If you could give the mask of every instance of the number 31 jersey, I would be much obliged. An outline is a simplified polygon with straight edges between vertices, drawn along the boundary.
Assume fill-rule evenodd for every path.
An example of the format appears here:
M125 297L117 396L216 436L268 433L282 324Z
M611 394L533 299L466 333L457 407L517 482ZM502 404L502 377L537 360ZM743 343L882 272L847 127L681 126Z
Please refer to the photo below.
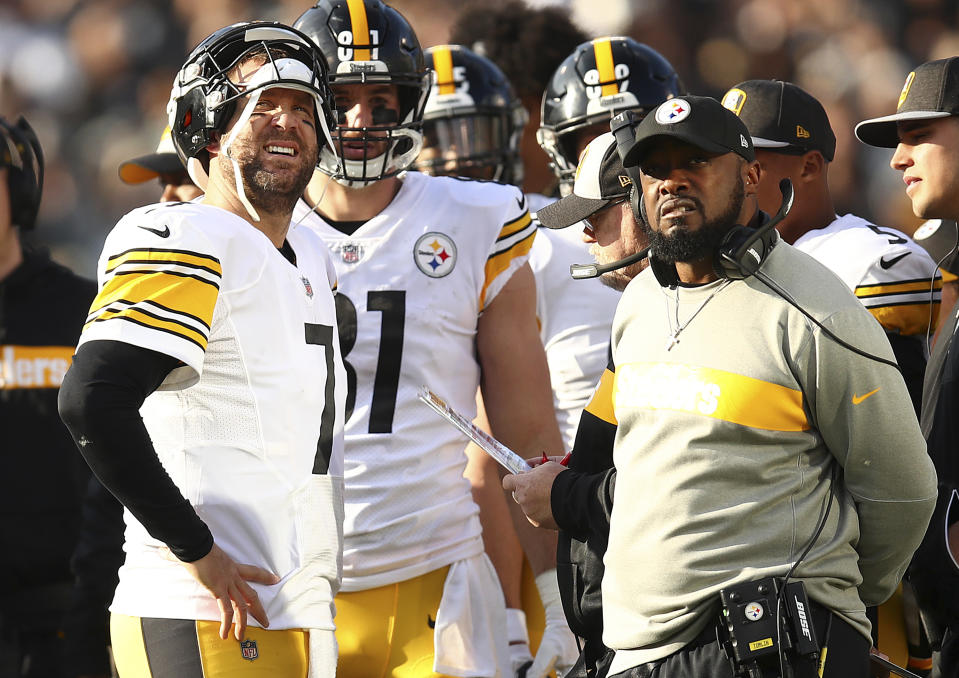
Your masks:
M286 240L295 254L295 265L286 259L266 236L243 219L216 207L195 203L167 203L137 209L125 216L108 236L98 266L99 290L79 343L100 340L121 341L179 358L184 366L173 370L140 410L163 467L212 532L216 543L235 561L260 566L282 577L277 586L254 585L274 629L297 628L332 629L332 599L338 587L342 533L342 432L346 385L335 325L333 293L335 274L324 246L308 229L291 228ZM111 610L131 616L217 620L221 617L214 598L127 512L126 557Z
M463 474L466 462L464 437L416 397L425 384L466 416L473 416L480 373L475 344L478 318L518 268L526 263L535 234L523 195L512 186L407 173L393 202L349 236L337 230L299 201L292 221L313 227L330 249L338 277L337 311L348 382L345 467L346 503L343 591L362 590L406 580L483 552L478 512Z

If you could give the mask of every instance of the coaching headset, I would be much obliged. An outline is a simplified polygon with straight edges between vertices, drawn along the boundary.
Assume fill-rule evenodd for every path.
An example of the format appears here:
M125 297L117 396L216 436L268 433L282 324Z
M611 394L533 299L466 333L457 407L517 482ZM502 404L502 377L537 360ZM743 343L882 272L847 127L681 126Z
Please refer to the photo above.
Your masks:
M736 225L725 235L716 252L713 261L713 269L720 278L740 280L753 276L799 311L822 330L824 334L840 345L857 354L877 362L900 369L897 363L864 351L837 336L809 313L780 285L760 270L763 262L779 239L775 226L787 215L793 204L794 194L790 179L782 179L779 186L783 199L777 214L757 228ZM674 287L680 282L674 265L660 260L647 248L628 257L604 266L596 266L597 274L629 265L647 257L654 274L661 285ZM634 130L637 122L631 111L624 111L611 119L611 130L616 141L618 154L623 158L634 143ZM638 167L625 167L632 181L629 202L635 219L648 223L640 182ZM589 275L578 275L572 277L593 277Z
M757 228L739 225L734 226L724 237L714 255L713 268L718 277L735 280L744 279L756 273L780 237L774 227L788 214L792 206L794 196L791 182L784 178L779 184L784 199L777 214ZM647 249L606 266L615 268L633 263L648 255L650 266L661 285L673 287L679 282L674 266L660 260ZM634 143L634 130L638 121L632 111L624 111L611 119L611 131L615 138L619 155L623 158ZM624 167L632 180L629 201L634 218L648 224L641 186L638 166Z
M0 116L0 166L8 169L7 181L9 192L11 222L25 232L34 226L41 199L44 170L43 154L37 136L27 121L21 116L13 126Z

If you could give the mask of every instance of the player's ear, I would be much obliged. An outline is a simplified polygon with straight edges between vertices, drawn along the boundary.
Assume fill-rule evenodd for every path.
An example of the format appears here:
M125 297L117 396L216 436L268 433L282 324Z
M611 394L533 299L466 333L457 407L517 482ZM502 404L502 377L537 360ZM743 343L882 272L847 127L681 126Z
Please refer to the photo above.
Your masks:
M743 166L743 176L745 196L753 196L758 194L758 187L761 175L761 167L759 162L755 160L751 162L745 162Z
M819 177L826 172L827 162L821 152L817 150L806 152L802 157L802 164L799 177L802 181L810 181Z

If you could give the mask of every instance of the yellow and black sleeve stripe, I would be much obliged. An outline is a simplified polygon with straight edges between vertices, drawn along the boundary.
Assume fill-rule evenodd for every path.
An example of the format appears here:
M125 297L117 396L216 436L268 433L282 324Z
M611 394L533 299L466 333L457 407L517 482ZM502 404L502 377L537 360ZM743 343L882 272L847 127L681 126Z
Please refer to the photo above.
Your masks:
M480 297L480 309L485 308L488 289L497 276L509 268L510 264L517 258L529 254L536 232L536 225L532 220L527 210L518 217L504 224L499 234L492 252L487 259L484 270L485 278Z
M205 349L208 341L212 319L222 277L222 270L219 260L206 254L186 250L149 248L128 250L108 258L106 266L107 279L93 303L84 328L94 323L120 320L172 335Z
M942 282L938 276L931 284L928 278L924 279L906 280L883 284L871 284L856 286L855 293L857 297L887 331L894 332L905 336L925 334L931 323L933 328L938 315Z

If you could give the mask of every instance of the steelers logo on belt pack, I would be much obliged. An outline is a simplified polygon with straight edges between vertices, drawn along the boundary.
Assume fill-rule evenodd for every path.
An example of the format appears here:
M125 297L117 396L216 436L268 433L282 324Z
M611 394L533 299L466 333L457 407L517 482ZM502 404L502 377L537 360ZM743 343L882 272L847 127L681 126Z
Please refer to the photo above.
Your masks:
M423 273L432 278L440 278L449 274L455 266L457 255L456 245L449 236L438 232L428 232L419 238L414 245L413 254L416 265Z

